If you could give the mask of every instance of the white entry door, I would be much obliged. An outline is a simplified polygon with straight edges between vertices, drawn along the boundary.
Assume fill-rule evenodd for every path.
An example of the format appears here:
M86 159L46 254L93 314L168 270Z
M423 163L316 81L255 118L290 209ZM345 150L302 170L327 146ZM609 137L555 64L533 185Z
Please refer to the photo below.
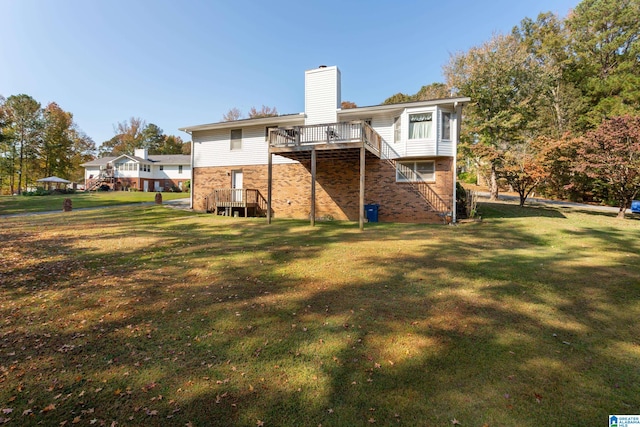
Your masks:
M242 202L242 197L243 181L243 173L240 169L236 171L232 171L232 189L237 190L232 192L232 200L236 202Z
M149 190L149 181L145 180L143 183L143 186L144 192L148 192Z

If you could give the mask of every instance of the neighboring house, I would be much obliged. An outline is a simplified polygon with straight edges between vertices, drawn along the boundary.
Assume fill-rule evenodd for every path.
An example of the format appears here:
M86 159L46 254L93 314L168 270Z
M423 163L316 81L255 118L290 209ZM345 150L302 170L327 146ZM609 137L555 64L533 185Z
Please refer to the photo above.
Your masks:
M456 156L462 106L471 100L463 97L397 104L341 109L341 89L339 68L322 66L305 72L305 109L304 113L191 126L181 129L191 135L193 176L191 202L193 209L235 215L261 215L288 218L323 219L359 220L362 228L366 208L377 206L378 220L398 222L432 222L455 221L455 186Z
M95 190L106 184L111 190L121 190L136 189L140 191L155 191L186 190L185 182L191 180L190 155L147 155L147 149L136 149L133 156L124 154L116 157L104 157L82 164L85 169L85 190Z

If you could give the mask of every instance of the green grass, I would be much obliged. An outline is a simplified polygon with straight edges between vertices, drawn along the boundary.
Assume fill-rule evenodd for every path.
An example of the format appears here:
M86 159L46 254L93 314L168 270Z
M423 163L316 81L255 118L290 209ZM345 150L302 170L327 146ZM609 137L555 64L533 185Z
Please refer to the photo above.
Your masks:
M30 212L41 212L62 210L63 203L66 198L71 198L73 209L85 208L103 206L112 206L124 204L146 202L154 202L155 192L99 192L83 193L85 192L67 195L27 196L0 196L0 215L15 214ZM189 193L162 193L163 201L189 197Z
M640 405L640 222L567 209L529 208L487 203L479 205L484 221L451 227L438 225L367 224L363 233L353 223L324 222L311 229L305 221L276 220L269 227L263 219L224 218L149 205L3 219L0 239L0 412L9 425L116 425L271 426L361 426L367 425L450 426L456 420L463 426L602 426L610 414L639 414Z

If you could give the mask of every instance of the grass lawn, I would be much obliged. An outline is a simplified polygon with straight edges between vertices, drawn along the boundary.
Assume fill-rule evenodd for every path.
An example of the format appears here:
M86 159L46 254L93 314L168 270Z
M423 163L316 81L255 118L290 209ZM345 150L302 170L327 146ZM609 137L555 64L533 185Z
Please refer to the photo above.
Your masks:
M0 233L0 422L8 425L283 426L604 426L610 414L640 414L640 220L621 221L601 213L484 203L479 206L484 221L451 227L438 225L368 224L362 233L354 223L326 222L311 228L307 222L276 220L269 227L263 219L227 218L181 211L152 205L2 219Z
M0 196L0 215L15 214L31 212L62 211L63 201L69 197L72 201L73 209L103 206L111 206L125 204L144 202L154 202L156 192L116 192L111 191L103 192L79 193L67 195L27 196ZM162 194L163 201L189 197L189 193L175 193L167 192Z

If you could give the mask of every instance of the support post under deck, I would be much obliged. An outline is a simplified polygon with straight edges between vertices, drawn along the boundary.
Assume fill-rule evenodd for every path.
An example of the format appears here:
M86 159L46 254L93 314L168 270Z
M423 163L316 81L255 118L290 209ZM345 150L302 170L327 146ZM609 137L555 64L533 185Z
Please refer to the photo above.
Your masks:
M271 211L272 197L272 153L268 153L268 179L267 202L267 223L271 225L271 215L272 209Z
M316 215L315 211L316 205L316 161L317 160L316 156L316 152L315 148L312 148L311 155L311 192L310 201L311 205L310 210L310 225L315 227L315 219Z
M365 188L365 180L366 152L364 146L360 148L360 180L359 203L359 227L361 231L364 230L364 210Z

